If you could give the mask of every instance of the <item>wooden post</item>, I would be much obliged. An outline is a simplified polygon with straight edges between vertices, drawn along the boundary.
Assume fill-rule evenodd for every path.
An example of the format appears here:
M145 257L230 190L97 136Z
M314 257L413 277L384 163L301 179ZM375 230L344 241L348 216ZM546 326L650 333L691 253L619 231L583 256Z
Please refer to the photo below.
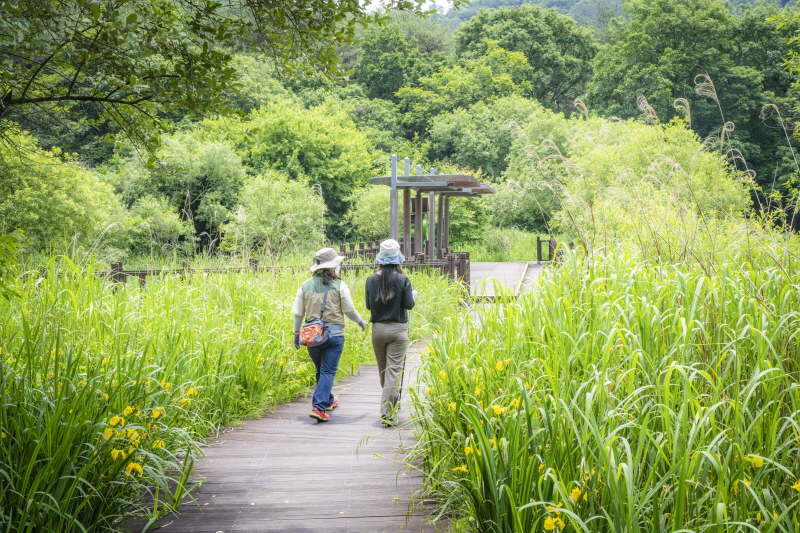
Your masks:
M390 206L390 238L396 240L398 239L398 202L397 179L397 166L398 160L397 155L392 154L391 159Z
M549 261L553 261L555 257L557 246L557 242L555 238L551 236L550 240L549 241Z
M537 243L536 247L537 257L537 264L541 264L542 260L541 247L541 239L537 234Z
M142 287L142 288L146 286L146 282L147 272L145 271L141 271L138 275L140 287Z
M456 267L455 257L452 253L446 256L447 262L447 268L448 274L453 281L457 280Z
M428 213L428 231L427 254L430 261L433 261L436 257L435 219L433 215L435 210L435 205L436 201L434 192L429 192Z
M439 196L439 202L437 207L436 238L436 259L442 259L443 237L443 228L444 230L443 221L444 205L446 201L446 197L440 193Z
M112 280L116 284L125 284L127 280L127 276L123 272L123 262L115 262L111 264Z
M415 213L414 228L415 236L413 253L419 253L423 251L423 222L424 218L423 209L423 199L421 191L417 190L415 201Z
M403 191L403 242L404 244L402 250L404 255L408 256L412 253L411 244L411 201L410 190L406 188Z
M451 198L449 195L445 197L444 219L444 233L443 244L444 248L448 249L449 254L450 240L449 241L450 234L450 206Z
M345 252L346 250L346 244L340 244L339 251L341 252Z
M255 272L257 272L259 267L259 261L258 259L250 258L249 261L249 265L251 269Z

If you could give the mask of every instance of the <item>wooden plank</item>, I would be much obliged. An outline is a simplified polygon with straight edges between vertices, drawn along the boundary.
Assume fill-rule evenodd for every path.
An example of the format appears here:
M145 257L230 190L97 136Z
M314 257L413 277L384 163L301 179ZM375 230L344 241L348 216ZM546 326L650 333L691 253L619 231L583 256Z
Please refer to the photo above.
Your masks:
M204 445L205 456L196 462L194 479L207 481L192 493L198 504L185 503L179 515L162 518L151 531L175 532L259 531L348 532L434 532L434 528L423 523L428 511L425 507L409 515L410 496L421 487L422 475L415 469L404 466L405 454L414 444L407 400L400 412L401 427L384 429L379 422L379 383L376 366L364 367L359 376L337 383L334 388L342 403L331 414L331 422L320 424L309 418L310 400L305 398L280 406L277 411L257 420L249 421ZM409 350L406 383L414 383L421 345L417 344ZM129 531L141 530L142 524L133 522Z

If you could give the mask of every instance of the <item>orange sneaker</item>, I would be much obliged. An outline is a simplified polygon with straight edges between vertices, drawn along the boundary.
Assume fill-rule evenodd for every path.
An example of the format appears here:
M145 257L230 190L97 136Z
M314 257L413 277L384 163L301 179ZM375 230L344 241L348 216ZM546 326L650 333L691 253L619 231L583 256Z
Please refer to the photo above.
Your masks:
M326 422L331 418L326 412L321 410L314 406L309 416L316 419L320 422Z
M334 396L334 398L332 404L325 410L330 411L337 407L339 403L339 399L338 396Z

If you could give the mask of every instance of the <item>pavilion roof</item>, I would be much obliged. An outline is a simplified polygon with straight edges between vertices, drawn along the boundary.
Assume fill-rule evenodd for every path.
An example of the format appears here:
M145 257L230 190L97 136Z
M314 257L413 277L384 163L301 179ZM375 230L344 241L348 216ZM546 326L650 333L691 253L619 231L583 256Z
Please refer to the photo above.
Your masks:
M406 189L424 192L444 193L450 196L474 196L484 194L494 194L494 189L490 186L480 182L473 176L465 174L435 174L437 175L397 176L397 189ZM369 180L369 184L391 186L392 177L374 177Z

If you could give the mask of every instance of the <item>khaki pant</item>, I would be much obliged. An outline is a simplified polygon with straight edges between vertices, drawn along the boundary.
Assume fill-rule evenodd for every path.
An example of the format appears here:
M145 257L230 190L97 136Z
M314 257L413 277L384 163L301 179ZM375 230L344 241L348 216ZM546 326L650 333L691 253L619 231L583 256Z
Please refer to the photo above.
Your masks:
M401 376L404 369L406 352L408 345L408 323L378 322L373 324L372 331L372 342L378 366L382 393L380 411L382 415L391 413L399 401Z

